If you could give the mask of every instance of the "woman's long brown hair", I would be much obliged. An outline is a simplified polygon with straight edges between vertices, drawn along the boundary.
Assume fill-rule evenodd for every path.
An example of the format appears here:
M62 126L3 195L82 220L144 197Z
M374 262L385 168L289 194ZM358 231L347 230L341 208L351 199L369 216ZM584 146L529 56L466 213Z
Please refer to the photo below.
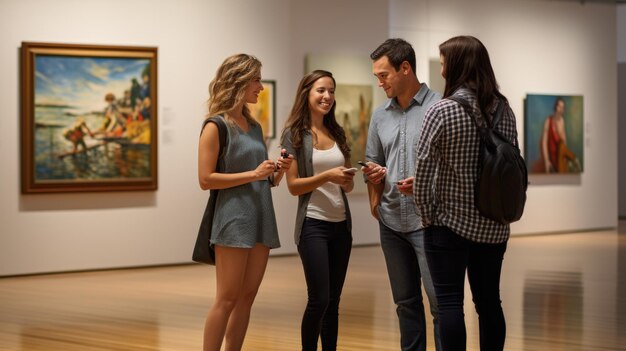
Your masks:
M461 87L466 87L474 91L477 97L479 107L483 116L490 116L489 112L496 96L504 102L508 102L505 96L500 93L499 89L487 50L481 41L474 37L470 36L458 36L447 40L439 46L440 53L443 57L446 83L444 93L444 98L451 96L455 91Z

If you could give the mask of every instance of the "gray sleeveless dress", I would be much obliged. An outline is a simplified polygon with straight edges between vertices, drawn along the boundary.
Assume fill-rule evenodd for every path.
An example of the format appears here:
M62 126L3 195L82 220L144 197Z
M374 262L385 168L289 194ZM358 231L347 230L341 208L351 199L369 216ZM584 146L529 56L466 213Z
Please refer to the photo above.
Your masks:
M260 243L270 248L276 248L280 246L270 186L269 182L265 179L226 189L220 189L218 193L211 234L211 243L223 246L243 248L251 248ZM262 162L268 158L267 150L263 140L261 127L257 125L250 126L248 133L227 122L229 142L223 156L224 168L223 173L238 173L253 170Z

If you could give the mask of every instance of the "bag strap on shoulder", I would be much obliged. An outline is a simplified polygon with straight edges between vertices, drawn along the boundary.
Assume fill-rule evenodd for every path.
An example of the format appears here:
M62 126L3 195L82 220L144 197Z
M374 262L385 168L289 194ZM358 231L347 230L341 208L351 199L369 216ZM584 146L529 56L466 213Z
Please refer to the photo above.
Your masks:
M219 144L219 149L218 158L222 157L225 149L228 144L228 132L226 123L222 117L218 116L210 117L204 120L202 125L201 134L205 126L209 123L214 123L218 126Z
M500 121L502 118L504 110L506 104L502 102L499 102L498 105L497 109L492 122L492 129L494 129Z
M495 128L502 118L504 110L505 104L501 102L498 105L490 127L487 120L483 118L484 124L485 122L485 127L481 127L480 123L473 112L473 110L468 101L458 96L450 96L446 98L453 101L454 101L460 104L464 109L472 118L475 124L478 129L483 128L495 129Z

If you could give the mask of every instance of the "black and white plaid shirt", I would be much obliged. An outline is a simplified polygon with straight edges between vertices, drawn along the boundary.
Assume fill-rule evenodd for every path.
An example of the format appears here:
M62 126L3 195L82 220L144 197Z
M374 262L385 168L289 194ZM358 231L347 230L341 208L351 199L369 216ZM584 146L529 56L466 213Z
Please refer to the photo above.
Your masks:
M416 153L416 173L414 185L414 198L423 226L434 225L449 227L459 235L471 241L483 243L500 243L509 239L510 227L492 220L481 215L475 205L474 198L474 189L478 172L479 137L475 123L459 103L445 98L433 105L426 114ZM511 108L506 106L501 120L496 128L509 140L518 146L515 117ZM476 97L469 89L461 88L453 94L466 100L473 106L475 115L482 117L476 103ZM496 105L490 113L495 114Z

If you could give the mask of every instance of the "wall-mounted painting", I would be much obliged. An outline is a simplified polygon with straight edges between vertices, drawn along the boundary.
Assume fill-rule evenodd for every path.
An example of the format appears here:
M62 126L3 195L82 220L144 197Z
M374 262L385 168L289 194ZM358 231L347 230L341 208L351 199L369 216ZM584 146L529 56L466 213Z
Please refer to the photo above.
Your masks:
M371 85L359 85L337 84L335 92L336 107L335 114L337 121L344 129L348 145L351 147L351 156L353 165L360 160L365 160L365 153L369 124L371 116L373 103L372 99L373 89ZM353 191L356 193L367 193L367 185L358 179L354 183L354 187Z
M21 50L21 126L22 142L21 149L22 193L36 193L145 190L157 190L157 47L104 46L23 42Z
M548 174L573 174L582 173L584 168L583 96L577 96L528 94L525 101L525 158L529 173Z
M387 99L383 90L377 88L377 82L372 73L372 60L365 55L339 54L312 54L306 54L304 75L318 69L326 70L332 72L337 84L335 92L336 106L335 112L337 121L344 129L351 149L351 160L353 167L361 168L356 161L365 160L365 150L370 119L373 107L382 105ZM351 194L367 194L367 186L362 177L362 173L358 172L354 182L354 188Z
M276 89L276 82L272 80L263 80L262 82L264 89L259 94L257 104L248 104L252 115L260 124L261 126L266 140L275 138L275 118L276 120L275 111Z

